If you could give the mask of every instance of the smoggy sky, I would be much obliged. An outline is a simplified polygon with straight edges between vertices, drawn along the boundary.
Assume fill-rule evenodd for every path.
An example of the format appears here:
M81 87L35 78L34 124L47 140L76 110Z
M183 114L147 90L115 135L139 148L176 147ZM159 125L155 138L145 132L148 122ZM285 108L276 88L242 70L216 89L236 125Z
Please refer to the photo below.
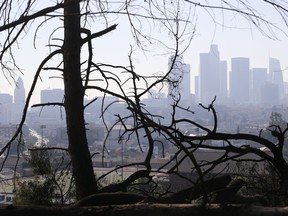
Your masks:
M272 28L273 32L269 31L262 23L261 28L273 38L271 40L252 25L247 19L238 14L229 12L205 10L199 7L191 8L191 14L195 13L190 20L191 24L188 29L180 50L185 48L189 37L192 35L193 28L195 27L195 32L191 43L183 55L185 63L191 64L191 77L192 91L194 91L194 81L193 76L198 75L199 53L208 52L211 44L217 44L220 54L220 59L228 61L228 72L230 69L230 61L232 57L250 57L250 68L263 67L268 67L268 59L271 57L279 59L283 70L284 79L288 82L288 36L284 33L288 33L287 28L276 12L262 3L256 4L259 11L265 19L268 19L276 25L280 29ZM173 42L168 35L164 28L157 24L155 26L147 21L142 21L141 26L143 31L150 34L158 39L143 43L145 47L148 51L144 52L136 47L135 42L131 34L131 29L127 21L127 17L124 17L110 20L110 24L118 24L116 30L94 41L94 56L95 62L102 62L126 66L129 64L128 57L132 45L133 53L132 59L138 72L142 74L152 74L166 71L168 66L168 57L172 52L161 44L159 40L169 47L173 47ZM62 22L60 18L39 28L36 37L36 48L34 47L33 40L37 22L32 25L30 31L19 43L19 46L13 48L20 67L23 69L23 76L19 73L15 75L16 79L19 75L23 78L25 87L27 92L32 81L35 70L41 61L49 51L47 46L50 34L57 25L61 25ZM40 90L50 88L63 88L62 80L58 78L50 78L60 74L49 71L43 71L41 75L42 80L38 84L34 94L33 102L39 102ZM0 80L0 93L12 93L15 85L12 79L7 80L1 73ZM93 31L98 31L104 29L103 20L89 23ZM62 33L61 29L55 33L55 37L61 37ZM58 64L60 57L55 59L53 64ZM3 40L3 34L0 38L0 45ZM44 7L39 2L38 7ZM83 52L85 55L85 48ZM257 2L263 2L259 0Z

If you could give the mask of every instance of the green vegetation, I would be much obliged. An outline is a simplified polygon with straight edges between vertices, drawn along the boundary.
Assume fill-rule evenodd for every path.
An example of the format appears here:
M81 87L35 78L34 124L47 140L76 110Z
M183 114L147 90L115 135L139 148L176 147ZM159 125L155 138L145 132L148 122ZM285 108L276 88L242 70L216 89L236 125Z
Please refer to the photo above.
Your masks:
M13 203L17 205L32 205L55 206L62 206L67 203L72 202L75 198L75 189L73 185L72 177L70 171L66 169L61 170L59 164L63 164L65 155L57 159L54 159L51 164L52 158L48 151L44 150L32 150L30 160L29 158L29 163L33 170L33 176L31 179L23 181L19 178L16 182L16 188L14 196ZM53 167L53 164L57 164L57 167Z
M56 186L52 178L43 178L35 177L31 180L30 180L22 182L17 182L17 188L14 195L13 204L18 205L35 205L52 206L55 204L53 199L56 197Z

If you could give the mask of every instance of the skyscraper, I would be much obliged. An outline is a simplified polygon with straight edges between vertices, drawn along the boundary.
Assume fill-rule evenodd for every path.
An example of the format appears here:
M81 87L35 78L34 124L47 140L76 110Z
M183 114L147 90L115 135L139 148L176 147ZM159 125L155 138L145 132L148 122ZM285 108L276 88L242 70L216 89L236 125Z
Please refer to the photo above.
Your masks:
M216 95L220 101L227 93L227 65L224 61L220 63L220 57L217 45L211 45L210 47L210 51L207 53L200 53L200 69L199 73L200 85L200 102L205 103L209 103L213 100Z
M1 95L0 93L0 124L8 124L12 122L11 116L12 117L13 99L12 95L2 93Z
M41 118L46 120L44 121L48 122L51 121L51 123L57 123L61 122L64 117L64 112L61 112L61 107L59 106L45 106L41 112ZM41 90L41 102L42 104L47 103L59 103L63 102L64 96L64 90L62 89L44 89L46 90Z
M63 102L64 94L64 90L62 89L44 89L46 90L41 90L41 103L47 103L51 102L49 103L58 102Z
M249 58L239 57L237 58L232 58L231 61L230 85L230 97L235 103L242 104L248 103L250 98L250 84L249 86L250 81L249 77L250 73L250 67Z
M190 65L183 62L183 56L177 56L174 63L173 67L169 75L169 78L171 82L169 84L169 92L172 96L177 97L180 95L181 99L181 101L188 101L192 99L191 94L191 84L190 69ZM175 56L171 56L169 59L168 65L170 70L173 63L174 57Z
M284 94L284 87L283 76L281 67L280 62L278 59L273 58L269 58L269 75L270 81L278 86L279 99L281 100L283 98Z
M252 71L252 102L256 104L260 104L261 100L261 92L264 87L263 86L267 81L267 69L265 68L253 68Z
M220 66L219 71L220 81L219 79L220 83L220 99L227 98L228 91L227 76L227 61L220 61Z
M13 123L14 123L18 124L22 117L24 105L25 105L25 90L22 78L20 76L17 80L15 89L14 90L14 94L13 115Z
M199 84L200 84L199 80L199 76L195 76L194 79L194 83L195 91L194 89L195 93L195 99L197 103L199 103L200 95L200 88Z

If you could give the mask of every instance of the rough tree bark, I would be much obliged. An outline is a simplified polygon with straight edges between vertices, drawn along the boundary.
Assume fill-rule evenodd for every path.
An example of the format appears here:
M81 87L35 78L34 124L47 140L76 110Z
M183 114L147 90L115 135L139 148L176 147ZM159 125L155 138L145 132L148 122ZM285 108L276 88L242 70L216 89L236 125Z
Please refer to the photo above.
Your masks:
M64 40L63 51L64 73L65 99L64 106L65 105L67 129L69 145L69 151L71 158L73 170L73 174L76 182L76 196L78 200L97 191L97 186L90 154L87 141L84 116L83 95L84 93L82 84L80 63L81 59L81 44L80 11L79 0L65 0L65 3L73 3L64 8Z

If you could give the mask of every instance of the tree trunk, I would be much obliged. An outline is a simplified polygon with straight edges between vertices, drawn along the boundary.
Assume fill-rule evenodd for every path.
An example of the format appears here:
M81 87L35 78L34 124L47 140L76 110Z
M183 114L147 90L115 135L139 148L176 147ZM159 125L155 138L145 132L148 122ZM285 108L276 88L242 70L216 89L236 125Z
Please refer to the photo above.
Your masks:
M81 49L80 15L80 11L79 0L65 0L65 3L74 3L64 8L64 41L63 50L64 72L65 106L67 130L69 146L69 151L71 158L76 187L76 196L78 200L97 191L97 186L87 141L84 116L83 96L84 96L83 88L82 84L80 63Z

